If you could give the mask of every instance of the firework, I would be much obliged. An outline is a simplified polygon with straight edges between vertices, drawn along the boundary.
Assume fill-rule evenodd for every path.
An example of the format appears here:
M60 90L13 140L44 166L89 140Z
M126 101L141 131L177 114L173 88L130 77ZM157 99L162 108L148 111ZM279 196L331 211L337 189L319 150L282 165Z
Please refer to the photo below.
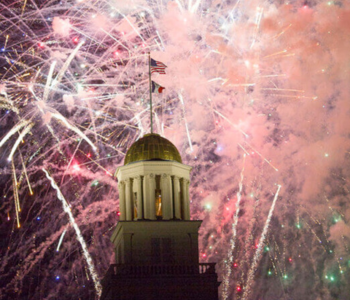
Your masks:
M118 185L110 175L123 163L124 154L133 142L151 130L148 93L148 53L168 67L165 75L154 74L155 81L167 89L153 98L154 130L172 141L181 153L184 163L193 166L191 185L191 213L194 219L203 219L200 235L200 252L203 260L218 262L217 270L222 282L219 295L224 299L349 299L350 291L348 285L350 233L347 203L349 195L349 73L350 7L347 1L205 1L88 0L76 1L5 1L0 2L0 81L1 219L0 295L6 298L53 299L67 294L84 299L98 297L99 283L112 260L113 250L109 238L110 230L118 220Z

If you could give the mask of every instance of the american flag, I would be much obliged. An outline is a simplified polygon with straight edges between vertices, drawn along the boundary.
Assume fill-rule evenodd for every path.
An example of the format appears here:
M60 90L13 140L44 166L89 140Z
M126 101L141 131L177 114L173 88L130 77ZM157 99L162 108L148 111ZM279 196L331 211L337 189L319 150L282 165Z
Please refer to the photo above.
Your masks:
M151 74L156 73L154 72L161 74L166 74L165 71L165 69L167 66L161 62L155 60L151 58Z

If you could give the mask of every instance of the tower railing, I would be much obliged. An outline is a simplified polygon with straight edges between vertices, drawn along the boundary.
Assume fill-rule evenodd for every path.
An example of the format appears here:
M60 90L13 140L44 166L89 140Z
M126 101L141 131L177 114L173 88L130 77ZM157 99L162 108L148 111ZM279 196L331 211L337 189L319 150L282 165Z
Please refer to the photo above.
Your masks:
M187 275L210 276L215 274L215 263L201 263L197 264L187 265L165 264L149 264L145 265L123 264L112 264L108 270L106 276L170 276Z

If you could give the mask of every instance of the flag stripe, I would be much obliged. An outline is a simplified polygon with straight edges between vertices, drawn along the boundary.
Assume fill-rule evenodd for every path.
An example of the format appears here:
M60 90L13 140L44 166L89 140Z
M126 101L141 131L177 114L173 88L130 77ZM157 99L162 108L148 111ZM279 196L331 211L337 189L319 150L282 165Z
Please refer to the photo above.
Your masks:
M164 70L152 70L151 68L151 74L156 73L162 74L166 74Z
M165 68L167 67L164 63L157 61L151 58L151 64L150 68L151 70L151 74L156 72L157 73L162 74L166 74L165 72Z

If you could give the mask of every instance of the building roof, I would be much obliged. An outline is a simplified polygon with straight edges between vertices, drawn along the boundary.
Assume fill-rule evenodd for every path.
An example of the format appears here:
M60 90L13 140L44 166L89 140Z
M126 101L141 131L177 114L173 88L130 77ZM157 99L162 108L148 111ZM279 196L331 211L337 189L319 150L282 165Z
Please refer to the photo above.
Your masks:
M151 134L147 134L134 143L129 149L126 154L124 162L124 165L126 165L134 162L152 160L161 160L176 161L182 163L182 160L178 150L170 141L162 137L158 134L153 133Z

